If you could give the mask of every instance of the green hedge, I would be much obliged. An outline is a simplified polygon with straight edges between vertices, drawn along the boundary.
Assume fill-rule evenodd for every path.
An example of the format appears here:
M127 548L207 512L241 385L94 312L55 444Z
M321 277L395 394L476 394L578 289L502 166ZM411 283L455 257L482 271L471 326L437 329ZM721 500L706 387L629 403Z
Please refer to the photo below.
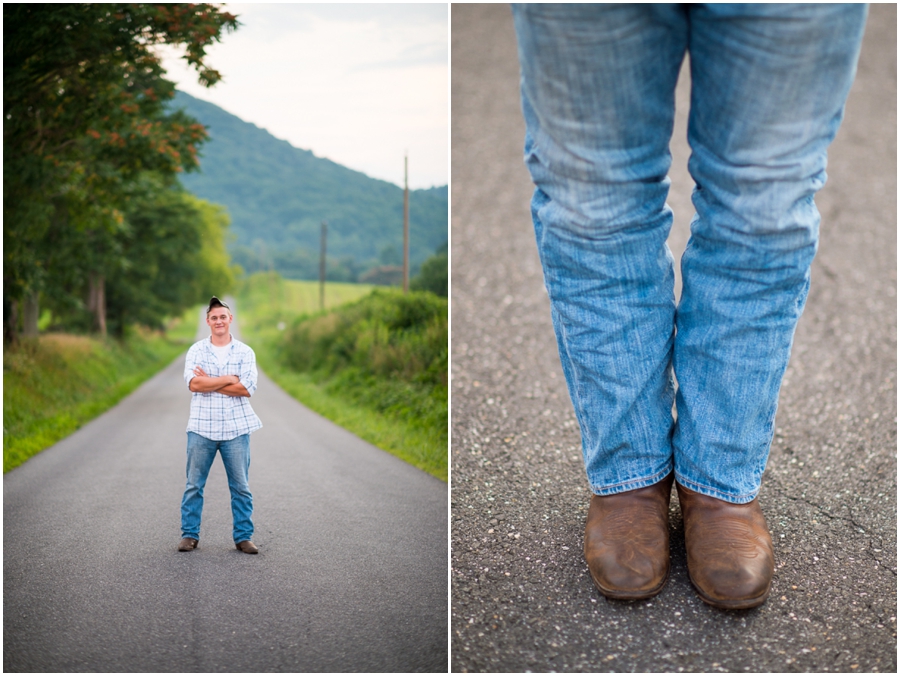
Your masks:
M448 301L425 291L406 294L396 290L375 290L370 295L325 314L300 317L285 332L277 347L279 361L295 372L307 374L329 394L347 399L426 434L431 440L429 467L438 467L437 475L446 476L446 458L448 403Z

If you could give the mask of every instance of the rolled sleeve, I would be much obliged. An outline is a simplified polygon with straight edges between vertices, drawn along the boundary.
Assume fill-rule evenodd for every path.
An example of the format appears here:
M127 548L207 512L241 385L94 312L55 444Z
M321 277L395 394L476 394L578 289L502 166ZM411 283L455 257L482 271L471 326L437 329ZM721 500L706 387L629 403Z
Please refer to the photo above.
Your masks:
M240 378L240 382L252 397L257 388L257 384L258 374L255 359L255 354L252 349L248 348L248 357L242 363Z
M196 375L193 370L197 363L197 353L196 346L193 346L188 352L185 360L184 379L189 389L190 387L190 382Z

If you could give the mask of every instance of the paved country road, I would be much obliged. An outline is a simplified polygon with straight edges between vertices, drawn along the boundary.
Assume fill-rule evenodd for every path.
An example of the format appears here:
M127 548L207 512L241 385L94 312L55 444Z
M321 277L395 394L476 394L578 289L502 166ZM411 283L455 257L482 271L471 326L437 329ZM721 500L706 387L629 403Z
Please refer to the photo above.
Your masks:
M175 551L180 537L180 502L185 480L185 437L190 395L182 379L183 355L117 406L72 435L4 476L4 671L218 672L447 671L447 485L365 442L298 404L261 373L253 405L265 426L251 436L250 486L253 491L256 557L236 551L231 536L230 500L221 459L217 457L207 485L199 550L187 554Z
M718 611L700 602L687 577L681 516L674 498L671 505L672 577L658 598L638 603L608 602L594 589L581 551L589 495L581 459L579 434L559 363L529 213L532 186L523 162L515 37L507 5L453 5L452 10L452 235L451 650L453 671L780 672L896 672L896 165L896 5L872 5L857 78L849 99L844 124L829 154L829 182L816 200L822 215L821 239L808 304L799 326L777 416L777 433L759 498L775 540L777 570L770 599L759 610ZM669 201L677 216L669 246L680 257L692 213L686 131L687 75L679 82Z

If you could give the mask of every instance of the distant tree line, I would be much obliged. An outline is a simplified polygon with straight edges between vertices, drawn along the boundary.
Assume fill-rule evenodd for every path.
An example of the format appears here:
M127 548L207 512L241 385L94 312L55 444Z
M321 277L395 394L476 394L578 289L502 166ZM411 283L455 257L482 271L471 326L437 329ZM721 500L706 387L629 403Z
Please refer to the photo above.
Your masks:
M238 247L234 259L246 273L274 271L289 279L306 280L319 279L319 258L317 253L305 248L277 249L273 251L261 240L257 240L257 250ZM400 286L403 280L402 253L399 247L385 246L374 261L362 263L350 255L339 258L326 257L326 281L360 283L387 286ZM429 290L444 298L448 296L448 262L447 245L445 241L435 252L420 265L412 265L410 282L412 290Z
M233 278L225 248L227 218L221 210L182 191L177 176L198 166L198 148L208 136L203 126L186 114L166 107L175 92L152 49L158 44L181 45L204 86L213 86L222 76L203 62L207 47L238 26L236 17L211 4L85 4L4 4L4 176L3 305L5 342L35 332L42 307L51 310L53 322L63 328L81 328L121 334L131 322L159 326L165 315L179 311L213 289L220 294Z

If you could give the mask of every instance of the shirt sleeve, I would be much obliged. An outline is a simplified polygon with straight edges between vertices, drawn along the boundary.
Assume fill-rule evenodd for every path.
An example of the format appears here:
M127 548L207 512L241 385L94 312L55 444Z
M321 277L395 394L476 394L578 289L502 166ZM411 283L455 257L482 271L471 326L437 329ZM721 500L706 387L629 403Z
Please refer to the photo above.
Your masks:
M246 353L241 362L240 382L252 397L257 388L257 381L258 375L255 358L255 354L252 348L246 347Z
M193 370L197 363L197 351L196 346L192 346L187 353L185 361L185 367L183 377L189 389L190 387L190 382L195 376Z

